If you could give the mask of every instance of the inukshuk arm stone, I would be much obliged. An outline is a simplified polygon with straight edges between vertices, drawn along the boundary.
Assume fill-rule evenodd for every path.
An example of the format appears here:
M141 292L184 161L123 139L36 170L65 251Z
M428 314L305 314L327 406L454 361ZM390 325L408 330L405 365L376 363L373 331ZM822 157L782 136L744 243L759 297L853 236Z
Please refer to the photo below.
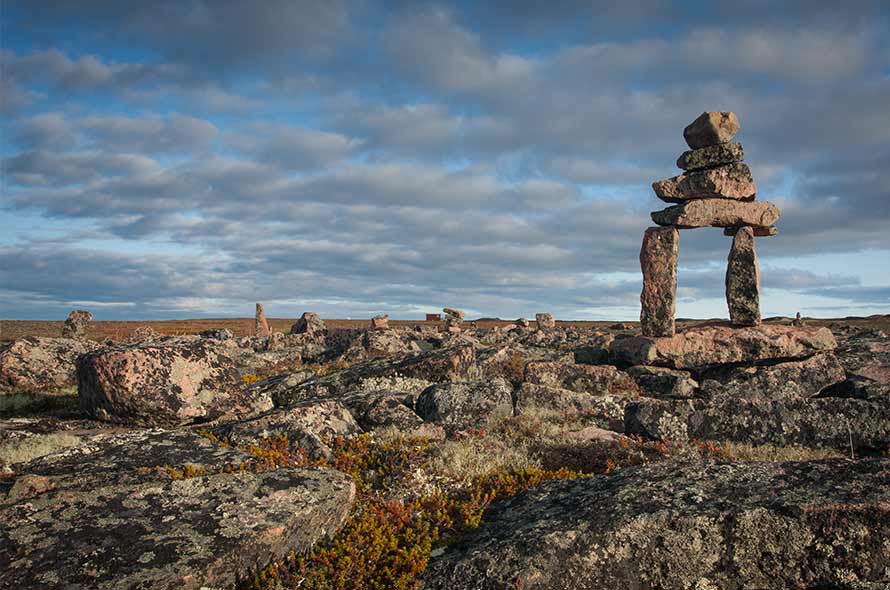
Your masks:
M643 336L673 336L675 331L675 310L679 232L674 227L652 227L645 231L640 254L640 260L643 277L643 289L641 295L641 325Z
M758 262L755 250L755 244L754 229L747 227L743 227L738 230L733 238L732 245L729 255L725 282L726 288L726 296L731 321L734 325L749 326L759 325L761 321L759 302L760 278Z

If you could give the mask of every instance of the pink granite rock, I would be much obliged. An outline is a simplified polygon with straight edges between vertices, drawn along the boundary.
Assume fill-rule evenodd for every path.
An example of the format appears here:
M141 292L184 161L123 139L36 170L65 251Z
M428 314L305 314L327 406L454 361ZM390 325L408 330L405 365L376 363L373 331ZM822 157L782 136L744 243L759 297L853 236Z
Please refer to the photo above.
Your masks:
M640 253L640 260L643 276L643 289L641 295L641 326L643 334L649 336L673 336L675 328L675 310L679 232L673 227L647 228L645 233Z

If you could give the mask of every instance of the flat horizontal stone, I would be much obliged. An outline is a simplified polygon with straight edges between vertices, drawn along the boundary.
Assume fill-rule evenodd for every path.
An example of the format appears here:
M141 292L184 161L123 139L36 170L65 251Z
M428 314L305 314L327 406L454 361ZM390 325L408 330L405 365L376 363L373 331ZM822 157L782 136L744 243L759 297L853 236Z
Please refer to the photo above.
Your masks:
M755 237L766 237L775 235L779 232L775 226L751 226ZM738 227L730 227L724 228L723 232L725 236L735 236L738 232L740 228Z
M629 405L625 417L625 433L680 443L687 440L712 440L758 445L824 447L837 449L849 453L852 445L854 450L883 450L890 447L890 399L866 400L827 397L804 400L757 400L727 399L718 401L702 400L681 400L675 401L645 400Z
M683 130L684 138L689 146L694 149L702 148L712 145L729 142L738 131L740 127L737 117L734 112L704 112Z
M886 588L887 554L890 459L842 460L825 461L785 462L663 462L637 467L624 467L611 474L540 484L511 499L492 506L479 529L461 542L446 546L431 559L423 577L425 590L489 590L520 587L524 590L639 589L695 589Z
M679 203L694 199L713 198L741 200L745 201L754 199L756 195L756 187L749 167L743 163L735 163L729 165L689 172L670 178L657 181L652 184L653 190L662 201Z
M782 400L805 399L815 396L827 388L845 380L845 371L835 355L827 352L814 355L806 359L759 366L748 366L725 368L720 368L714 371L706 371L702 378L701 397L711 399L724 399L729 398Z
M726 326L708 326L693 328L679 333L672 337L651 337L639 336L617 339L611 344L612 361L622 365L649 365L664 366L679 369L692 369L731 363L764 361L762 360L804 358L820 352L834 350L838 344L829 328L761 325L756 327L734 328Z
M696 199L658 211L651 213L652 220L658 225L667 226L673 226L684 229L708 227L770 226L778 220L780 213L777 206L768 202L745 202L728 199Z
M677 166L682 169L691 171L714 167L737 162L741 162L744 158L744 151L740 143L736 142L730 143L723 143L684 152L677 160Z

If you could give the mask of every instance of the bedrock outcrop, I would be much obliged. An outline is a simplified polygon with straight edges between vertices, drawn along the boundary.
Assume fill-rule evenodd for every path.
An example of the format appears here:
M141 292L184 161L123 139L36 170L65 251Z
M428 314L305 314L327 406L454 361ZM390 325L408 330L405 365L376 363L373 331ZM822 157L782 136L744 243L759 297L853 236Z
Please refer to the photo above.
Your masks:
M881 588L890 581L886 540L890 534L890 459L875 459L852 462L843 460L785 463L691 464L662 464L624 469L612 475L543 484L490 510L479 532L434 558L424 576L426 590L551 589L569 590L599 588L692 589Z

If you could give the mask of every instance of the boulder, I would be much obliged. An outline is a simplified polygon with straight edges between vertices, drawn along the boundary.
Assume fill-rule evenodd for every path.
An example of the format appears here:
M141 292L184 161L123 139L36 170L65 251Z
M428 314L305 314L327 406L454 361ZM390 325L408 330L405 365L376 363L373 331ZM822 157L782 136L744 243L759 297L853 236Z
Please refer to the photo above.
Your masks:
M514 325L521 328L528 328L530 324L528 319L524 318L519 318L514 321Z
M517 343L511 343L510 345L480 350L477 354L477 363L482 377L503 377L512 382L517 384L525 380L525 367L528 362L540 360L573 362L573 353L556 351L551 349L523 346Z
M556 328L556 321L551 313L547 312L548 313L537 313L535 317L538 330L550 330Z
M93 316L91 312L84 310L73 310L69 315L65 321L62 332L62 337L80 339L86 338L86 334L90 324L93 320Z
M693 149L697 149L718 144L729 142L738 131L740 127L735 112L704 112L684 129L683 134L688 145Z
M60 389L73 388L76 382L76 360L79 355L95 350L101 346L97 343L86 339L29 337L17 339L0 347L0 390L7 389L17 392L44 391L50 389Z
M316 314L312 312L304 312L299 320L293 324L290 333L293 334L311 334L324 332L326 331L326 327L322 319Z
M234 450L221 448L192 433L148 432L112 436L29 463L19 474L0 509L0 556L4 588L113 589L125 588L186 589L233 587L244 574L292 552L304 554L318 541L336 531L347 518L356 490L349 477L335 470L285 469L257 474L245 468L251 457Z
M362 431L351 414L342 404L332 400L319 400L299 403L283 408L270 411L250 419L219 425L211 430L219 438L240 446L258 445L265 439L276 437L285 437L292 445L302 448L311 459L333 459L333 453L327 444L334 436L348 436Z
M442 309L446 317L446 321L451 320L455 323L463 323L465 315L463 311L453 308L447 308L447 307Z
M642 396L660 398L693 398L697 392L699 385L689 372L662 367L644 366L632 366L625 371L632 377L639 387Z
M741 399L673 401L644 400L628 406L625 418L625 432L668 441L684 441L689 439L727 441L758 445L828 447L849 453L853 449L863 449L869 452L884 450L890 447L890 400L864 400L825 397L806 400L751 400Z
M163 337L155 331L151 326L143 325L136 328L127 338L126 342L130 344L137 344L161 339Z
M375 329L376 330L365 331L354 340L350 344L346 351L341 355L341 359L352 363L374 358L391 357L420 352L414 342L403 340L399 333L393 330Z
M820 353L806 359L775 364L735 367L704 372L700 397L709 398L733 398L778 400L789 399L804 399L817 395L825 389L845 380L845 371L835 355L830 353Z
M765 201L752 201L746 202L727 199L719 199L710 198L691 200L679 205L672 206L660 211L652 212L651 217L656 224L664 226L675 226L681 229L708 227L761 226L769 226L775 223L780 215L779 209L773 204Z
M234 339L234 335L231 330L224 328L213 328L200 332L199 336L206 339L223 340L230 340Z
M343 404L347 406L361 427L370 430L389 427L394 427L405 433L415 432L423 426L423 419L414 412L413 407L415 394L397 391L376 390L378 391L360 391L348 394L341 398Z
M830 329L822 327L795 327L764 324L756 327L734 328L721 325L715 325L690 328L671 337L654 338L641 336L617 339L611 344L612 361L620 365L651 365L682 369L693 369L731 363L746 363L774 359L792 359L808 357L819 352L830 351L836 348L837 344Z
M420 417L427 421L439 423L450 433L466 429L483 427L490 421L513 416L513 393L511 385L505 379L496 378L488 380L446 383L433 385L424 391L416 400L415 410Z
M652 187L659 199L666 202L679 203L694 199L710 198L731 199L746 201L754 200L756 193L756 187L749 167L743 163L736 163L703 170L691 171L674 177L653 182Z
M625 373L609 365L589 365L560 362L535 361L527 363L525 373L525 380L529 383L567 389L578 392L605 395L634 395L638 393L638 388L635 382Z
M244 390L239 376L224 344L205 339L188 340L104 348L81 356L77 363L78 390L82 410L90 416L114 422L150 425L179 425L210 421L221 418L239 418L272 409L272 400L267 396L253 396L250 390Z
M684 152L677 160L677 167L689 171L705 169L734 163L744 161L744 151L740 143L736 142L730 143L722 143Z
M258 338L268 338L272 333L265 315L263 307L261 303L256 303L255 322L255 330L254 335Z
M730 319L734 326L755 326L760 324L761 318L759 301L760 287L760 274L758 260L755 249L754 231L750 228L740 228L733 238L725 278L725 290Z
M423 576L425 590L496 590L519 587L524 590L649 589L728 590L787 588L882 588L888 579L886 538L890 537L890 459L872 459L856 461L836 460L777 463L660 463L622 469L608 475L544 483L489 509L479 530L432 558Z
M675 332L675 311L679 238L679 232L673 227L648 228L645 232L639 257L643 276L643 287L640 298L641 302L641 313L640 317L642 333L647 336L672 336Z

